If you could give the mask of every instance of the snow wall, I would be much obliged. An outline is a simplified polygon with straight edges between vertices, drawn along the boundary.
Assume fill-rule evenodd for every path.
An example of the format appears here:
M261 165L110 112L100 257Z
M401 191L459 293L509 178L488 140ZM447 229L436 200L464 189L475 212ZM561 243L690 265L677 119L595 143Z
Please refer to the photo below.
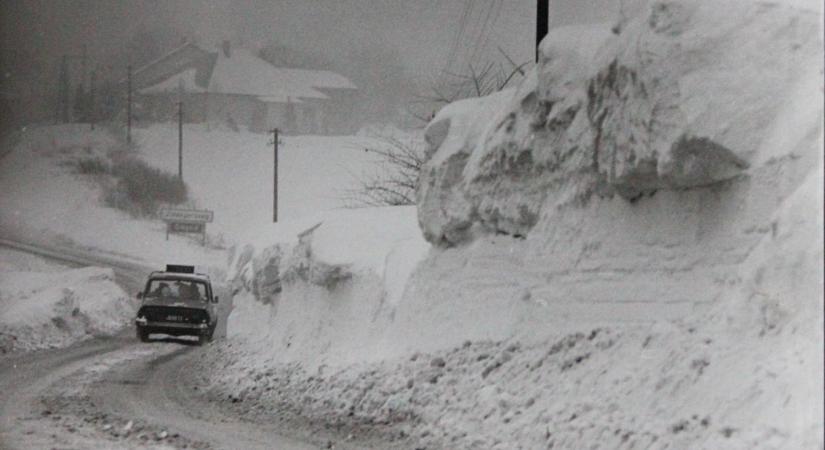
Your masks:
M428 156L417 198L418 229L408 226L412 208L333 212L281 242L275 238L238 248L229 261L236 307L230 318L230 332L257 344L261 357L316 366L358 362L461 345L465 340L504 339L539 340L552 333L594 325L641 326L692 319L747 333L763 333L796 324L810 344L821 349L822 216L822 78L821 4L811 1L752 2L686 0L649 2L633 16L605 26L557 28L542 42L540 62L519 87L486 97L456 102L442 109L427 127Z

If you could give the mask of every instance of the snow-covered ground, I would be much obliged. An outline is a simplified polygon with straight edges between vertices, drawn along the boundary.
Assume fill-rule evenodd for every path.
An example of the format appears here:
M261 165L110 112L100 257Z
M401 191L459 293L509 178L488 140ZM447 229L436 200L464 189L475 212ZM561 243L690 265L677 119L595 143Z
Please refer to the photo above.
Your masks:
M371 165L375 157L363 149L376 144L370 137L342 136L280 136L278 161L279 169L278 224L273 224L273 154L272 135L214 129L208 130L205 125L186 125L183 132L184 140L183 168L184 178L198 206L215 211L214 223L209 225L210 233L223 235L228 245L246 242L260 235L295 237L290 224L306 217L345 206L344 198L348 190L354 187L360 173ZM151 165L172 173L178 173L178 126L160 124L134 131L141 158Z
M1 249L0 254L0 353L27 351L44 348L64 347L75 342L95 336L114 334L132 319L136 308L136 303L115 283L113 270L93 267L78 269L71 269L16 251Z
M199 125L187 125L184 129L184 176L194 206L215 211L214 222L207 226L211 244L227 248L238 242L254 240L259 236L293 236L301 231L311 216L345 206L345 197L363 171L373 167L375 156L364 149L376 145L376 139L363 136L282 136L279 153L279 224L272 224L273 192L273 153L270 135L212 129ZM33 241L63 243L160 265L173 260L215 266L223 265L224 252L201 248L195 238L171 235L167 242L164 223L159 220L135 220L126 213L104 206L102 189L91 176L74 173L71 164L85 158L100 158L105 161L125 146L106 129L89 130L86 125L33 126L21 133L20 143L3 157L0 167L0 186L5 194L0 199L0 227L6 235ZM135 155L149 165L177 174L177 126L161 124L134 130Z

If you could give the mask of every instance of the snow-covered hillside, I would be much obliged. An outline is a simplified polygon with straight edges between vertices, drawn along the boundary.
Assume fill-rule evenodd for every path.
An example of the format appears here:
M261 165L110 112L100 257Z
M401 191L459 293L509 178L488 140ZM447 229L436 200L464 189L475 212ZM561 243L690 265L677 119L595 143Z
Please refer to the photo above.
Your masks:
M279 148L279 224L272 224L273 186L273 148L270 135L214 129L208 130L204 125L194 124L184 126L184 145L183 166L184 178L198 206L215 211L214 223L209 225L210 233L223 235L227 245L248 241L258 235L283 235L281 228L308 216L344 206L343 198L348 190L353 188L363 170L370 167L375 157L364 150L376 142L368 137L342 136L281 136ZM160 124L136 130L136 139L142 159L151 165L172 173L178 173L178 126Z
M77 173L76 164L81 160L95 158L108 161L111 154L122 150L123 146L109 131L99 128L92 132L87 125L31 126L21 133L20 142L0 160L0 229L3 237L45 244L68 246L105 254L106 256L128 260L141 260L157 268L170 261L192 261L198 264L218 266L224 260L221 253L202 248L194 241L181 236L171 236L168 242L165 237L165 225L162 221L135 220L126 213L106 206L104 202L104 192L94 176Z
M822 170L823 123L821 5L812 1L765 2L651 1L617 24L557 29L542 42L540 63L518 88L446 106L427 127L429 154L418 193L418 223L431 248L397 225L391 240L379 233L354 240L346 226L330 218L287 243L235 253L230 263L241 327L256 330L211 351L231 365L213 375L213 389L237 398L254 397L251 408L293 411L323 422L379 425L392 438L438 448L756 448L822 448ZM348 249L329 245L352 240L385 257L386 265L360 267ZM387 274L404 273L401 289Z

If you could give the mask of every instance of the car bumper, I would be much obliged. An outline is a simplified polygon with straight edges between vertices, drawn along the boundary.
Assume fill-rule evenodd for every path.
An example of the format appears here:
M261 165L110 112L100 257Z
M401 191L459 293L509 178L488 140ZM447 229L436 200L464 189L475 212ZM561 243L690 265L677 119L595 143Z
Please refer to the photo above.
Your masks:
M135 320L136 326L143 329L148 329L157 332L161 332L165 329L167 330L190 331L194 333L206 333L209 328L209 324L205 323L198 324L194 324L171 322L163 322L149 321L139 318Z

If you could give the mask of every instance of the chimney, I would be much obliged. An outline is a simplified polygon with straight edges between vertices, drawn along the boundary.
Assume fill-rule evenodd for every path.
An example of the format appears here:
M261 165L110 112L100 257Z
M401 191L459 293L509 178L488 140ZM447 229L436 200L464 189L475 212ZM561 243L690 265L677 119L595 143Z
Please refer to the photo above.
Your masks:
M226 58L230 58L231 56L231 48L230 41L228 40L223 40L222 45L222 49L223 53Z

